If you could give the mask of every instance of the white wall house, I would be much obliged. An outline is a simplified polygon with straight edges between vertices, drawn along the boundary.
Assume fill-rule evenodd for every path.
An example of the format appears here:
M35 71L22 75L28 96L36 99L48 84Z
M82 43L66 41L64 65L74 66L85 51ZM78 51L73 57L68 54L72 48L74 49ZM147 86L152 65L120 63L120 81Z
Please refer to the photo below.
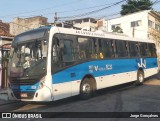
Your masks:
M131 37L140 38L147 39L148 35L148 11L141 11L143 12L138 12L136 13L123 16L113 19L107 21L108 27L108 32L112 32L118 25L123 31L123 33Z
M66 23L69 23L73 26L69 28L73 28L72 27L74 28L79 29L86 31L95 31L99 30L102 31L106 31L106 23L105 19L95 20L97 19L91 18L84 18L80 19L77 19L69 21L66 21Z
M84 18L80 19L76 19L71 21L68 21L68 22L73 24L73 27L81 29L87 31L95 31L96 27L97 27L96 20L93 18Z
M160 56L160 14L154 11L150 10L146 10L142 11L126 15L117 18L111 19L106 21L106 31L109 32L113 32L114 29L118 26L122 29L123 33L124 34L130 37L146 39L149 39L154 40L157 46L159 54Z

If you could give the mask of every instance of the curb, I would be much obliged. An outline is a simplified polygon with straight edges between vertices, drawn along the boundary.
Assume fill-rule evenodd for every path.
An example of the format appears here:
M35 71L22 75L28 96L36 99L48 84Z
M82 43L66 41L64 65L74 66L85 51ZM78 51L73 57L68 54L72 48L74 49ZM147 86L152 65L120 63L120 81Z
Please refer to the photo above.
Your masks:
M8 93L7 88L3 88L5 89L0 89L0 100L4 100L8 101Z
M0 88L0 94L3 93L8 93L8 89L6 88Z
M4 100L8 101L8 93L0 93L0 100Z

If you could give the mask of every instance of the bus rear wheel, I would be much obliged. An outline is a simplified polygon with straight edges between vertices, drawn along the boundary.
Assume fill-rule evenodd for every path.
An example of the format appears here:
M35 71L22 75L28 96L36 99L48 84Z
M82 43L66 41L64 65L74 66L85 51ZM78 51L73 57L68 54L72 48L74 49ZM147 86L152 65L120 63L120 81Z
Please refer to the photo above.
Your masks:
M144 80L144 72L140 70L139 70L137 74L137 78L136 85L138 86L143 84Z
M94 95L95 88L94 90L92 79L88 78L85 78L82 82L80 88L80 98L83 99L90 99L88 98L92 97L93 93Z

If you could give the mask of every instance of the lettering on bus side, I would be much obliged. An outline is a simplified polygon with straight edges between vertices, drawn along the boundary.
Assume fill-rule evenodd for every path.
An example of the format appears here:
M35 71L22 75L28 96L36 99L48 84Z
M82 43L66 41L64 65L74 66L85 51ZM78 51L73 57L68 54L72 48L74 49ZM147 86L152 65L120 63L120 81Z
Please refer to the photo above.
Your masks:
M76 33L79 34L84 35L97 36L105 37L105 34L103 33L98 33L94 32L84 31L76 30Z
M141 67L142 68L146 68L146 60L142 58L141 58L139 59L138 60L138 64L137 62L139 69Z
M105 67L100 67L97 65L89 65L89 67L88 68L90 73L93 73L95 71L101 71L112 70L112 64L109 64L105 65Z

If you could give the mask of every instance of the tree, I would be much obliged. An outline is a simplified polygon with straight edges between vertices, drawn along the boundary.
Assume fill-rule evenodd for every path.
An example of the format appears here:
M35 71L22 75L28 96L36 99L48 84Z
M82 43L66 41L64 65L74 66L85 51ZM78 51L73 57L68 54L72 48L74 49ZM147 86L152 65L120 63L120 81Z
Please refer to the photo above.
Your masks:
M123 29L122 31L121 27L117 26L113 31L113 32L122 33L123 33Z
M121 7L122 9L120 13L122 14L120 15L124 15L136 12L144 10L148 10L152 9L153 2L152 2L149 0L127 0L127 3L122 5Z

